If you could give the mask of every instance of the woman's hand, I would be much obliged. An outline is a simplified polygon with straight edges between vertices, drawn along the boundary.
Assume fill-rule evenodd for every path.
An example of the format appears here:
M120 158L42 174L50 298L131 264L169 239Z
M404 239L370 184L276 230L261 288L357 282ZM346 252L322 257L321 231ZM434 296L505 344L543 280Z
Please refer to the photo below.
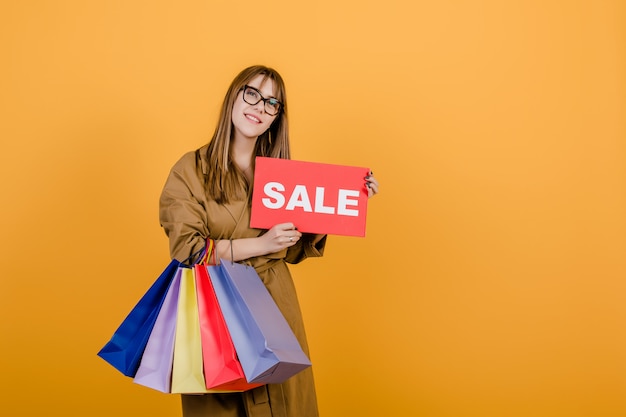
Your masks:
M293 223L283 223L272 226L266 233L258 238L263 241L267 251L267 253L273 253L292 246L296 244L302 235L296 228Z
M368 198L370 198L379 193L379 184L377 180L373 177L373 174L371 170L369 174L364 178L366 182L365 184L368 191Z

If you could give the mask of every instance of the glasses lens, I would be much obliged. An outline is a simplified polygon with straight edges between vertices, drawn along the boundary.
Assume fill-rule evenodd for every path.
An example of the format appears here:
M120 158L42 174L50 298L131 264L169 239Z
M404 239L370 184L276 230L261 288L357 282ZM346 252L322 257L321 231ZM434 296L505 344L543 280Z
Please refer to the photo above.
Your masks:
M244 87L243 97L244 101L249 104L254 105L258 103L261 99L259 92L255 90L255 89L248 86Z
M265 100L265 110L268 114L272 115L276 115L280 110L281 106L280 102L276 99L272 98Z

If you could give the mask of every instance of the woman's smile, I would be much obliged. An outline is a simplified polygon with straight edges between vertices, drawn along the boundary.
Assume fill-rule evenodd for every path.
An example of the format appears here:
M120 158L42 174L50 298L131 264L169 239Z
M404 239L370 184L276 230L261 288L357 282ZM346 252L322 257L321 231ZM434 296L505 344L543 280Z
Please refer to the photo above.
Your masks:
M248 113L244 113L245 117L249 120L255 123L261 123L261 120L257 117L253 115Z

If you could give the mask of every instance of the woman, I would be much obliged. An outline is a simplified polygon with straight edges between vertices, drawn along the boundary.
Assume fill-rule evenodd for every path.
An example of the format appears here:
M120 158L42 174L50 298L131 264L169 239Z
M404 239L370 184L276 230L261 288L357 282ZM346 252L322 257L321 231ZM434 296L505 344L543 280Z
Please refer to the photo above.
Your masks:
M210 142L199 149L185 154L173 167L164 187L160 200L160 221L169 238L171 258L183 261L204 247L207 238L214 239L218 258L244 261L254 267L287 320L307 356L308 349L302 318L293 282L286 263L297 263L309 257L322 256L327 236L300 233L292 223L277 224L267 231L250 228L250 200L256 155L289 159L290 155L285 88L282 78L275 70L262 66L252 66L242 71L233 81L224 99L218 124ZM200 416L250 416L312 417L318 414L312 371L308 368L282 384L270 384L242 393L182 395L183 416L187 417ZM378 183L371 174L364 179L370 197L378 192Z

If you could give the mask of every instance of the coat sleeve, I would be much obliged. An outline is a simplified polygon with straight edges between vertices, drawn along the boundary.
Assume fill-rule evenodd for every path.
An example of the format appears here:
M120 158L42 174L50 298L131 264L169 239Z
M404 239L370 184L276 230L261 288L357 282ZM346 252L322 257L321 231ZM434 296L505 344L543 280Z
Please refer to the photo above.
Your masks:
M310 257L321 257L323 254L327 238L325 234L317 243L313 243L316 237L321 237L319 235L304 233L299 241L292 247L288 248L285 261L292 264L296 264Z
M198 174L195 152L190 152L178 161L171 170L161 194L159 202L159 211L160 223L169 239L170 254L171 258L184 262L203 249L209 236L209 232L206 220L206 211L202 203L203 198L199 193L205 191Z

